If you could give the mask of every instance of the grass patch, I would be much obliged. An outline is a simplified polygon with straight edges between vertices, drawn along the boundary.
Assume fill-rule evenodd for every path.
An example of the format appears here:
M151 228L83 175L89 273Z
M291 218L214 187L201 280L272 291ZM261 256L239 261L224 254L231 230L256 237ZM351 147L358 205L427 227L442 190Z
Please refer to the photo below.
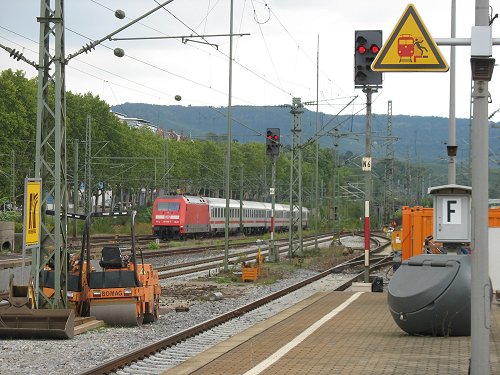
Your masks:
M313 248L307 249L304 253L303 261L301 266L304 268L310 269L318 271L322 271L332 267L337 264L345 260L346 257L349 253L348 249L341 245L334 244L327 247L318 247L317 249Z
M152 241L148 243L148 249L151 250L156 250L160 249L160 244L155 241Z
M221 270L214 279L215 282L219 284L226 284L241 283L241 275L235 273L231 270L227 271Z
M349 253L348 249L340 245L336 244L328 247L308 248L301 257L288 258L282 257L279 262L265 262L262 266L261 276L255 282L255 284L266 285L270 285L275 283L279 280L287 277L298 269L303 268L320 272L328 269L346 260ZM222 284L232 284L236 283L242 285L241 273L235 273L236 267L226 272L222 270L215 276L213 277L213 281ZM242 262L246 260L246 257L242 257L238 260L237 264L241 265Z

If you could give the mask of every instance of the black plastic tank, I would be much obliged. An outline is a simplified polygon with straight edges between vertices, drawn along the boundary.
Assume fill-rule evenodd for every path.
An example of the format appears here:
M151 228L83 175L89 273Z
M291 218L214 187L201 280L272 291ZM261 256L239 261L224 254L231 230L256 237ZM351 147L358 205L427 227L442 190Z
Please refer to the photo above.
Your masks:
M456 336L469 336L471 331L471 257L466 255L428 254L413 257L402 263L391 279L388 286L388 303L390 312L397 325L404 331L411 335Z

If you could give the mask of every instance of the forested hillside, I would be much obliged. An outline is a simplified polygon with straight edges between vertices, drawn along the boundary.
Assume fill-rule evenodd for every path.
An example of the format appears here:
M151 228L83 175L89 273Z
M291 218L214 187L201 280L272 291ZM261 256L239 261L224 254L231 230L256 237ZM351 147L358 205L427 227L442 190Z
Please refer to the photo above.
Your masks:
M135 103L125 103L111 108L115 111L120 112L132 117L143 118L167 130L171 129L197 139L211 137L224 136L227 132L227 108L169 106ZM408 159L425 163L439 163L442 158L446 156L446 145L448 138L448 119L440 117L428 117L393 115L392 120L392 138L396 158L404 160ZM233 106L233 138L241 142L262 141L262 135L267 127L280 127L284 143L289 142L291 123L290 108L271 107ZM320 143L322 147L330 147L337 142L341 152L351 151L356 154L364 152L365 142L366 117L362 114L350 115L348 110L336 116L319 113ZM387 134L387 115L374 114L372 120L373 148L374 156L385 157L385 147L388 141ZM457 143L459 147L459 159L465 161L469 159L469 142L470 132L469 119L456 119ZM302 118L303 140L309 139L314 136L315 130L316 113L309 110L306 105ZM495 127L490 127L490 147L496 154L500 149L500 130ZM335 141L335 135L341 137Z

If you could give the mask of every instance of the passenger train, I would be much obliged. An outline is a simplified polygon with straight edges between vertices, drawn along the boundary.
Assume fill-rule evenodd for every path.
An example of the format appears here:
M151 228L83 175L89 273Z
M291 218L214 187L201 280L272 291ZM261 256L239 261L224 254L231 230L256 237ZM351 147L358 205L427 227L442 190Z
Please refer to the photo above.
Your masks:
M207 236L225 232L225 221L226 199L222 198L215 198L196 196L181 195L156 198L153 205L152 216L152 233L162 239L181 239ZM229 233L239 232L242 227L245 234L260 234L271 231L271 203L248 201L242 201L242 215L240 215L240 201L230 199L229 204ZM290 224L290 205L275 203L274 231L288 231ZM303 207L302 212L302 228L307 229L309 209ZM294 214L297 219L298 210L294 210Z

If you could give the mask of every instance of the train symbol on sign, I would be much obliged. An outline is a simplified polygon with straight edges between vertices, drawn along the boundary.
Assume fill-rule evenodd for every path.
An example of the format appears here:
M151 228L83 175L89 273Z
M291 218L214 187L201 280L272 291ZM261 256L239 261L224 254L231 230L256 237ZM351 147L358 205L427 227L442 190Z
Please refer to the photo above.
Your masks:
M415 62L421 58L428 58L428 50L423 44L425 40L421 37L414 37L410 34L401 34L398 39L398 48L399 62L406 61L411 63L413 58L413 62ZM419 51L421 55L415 55L415 46Z

